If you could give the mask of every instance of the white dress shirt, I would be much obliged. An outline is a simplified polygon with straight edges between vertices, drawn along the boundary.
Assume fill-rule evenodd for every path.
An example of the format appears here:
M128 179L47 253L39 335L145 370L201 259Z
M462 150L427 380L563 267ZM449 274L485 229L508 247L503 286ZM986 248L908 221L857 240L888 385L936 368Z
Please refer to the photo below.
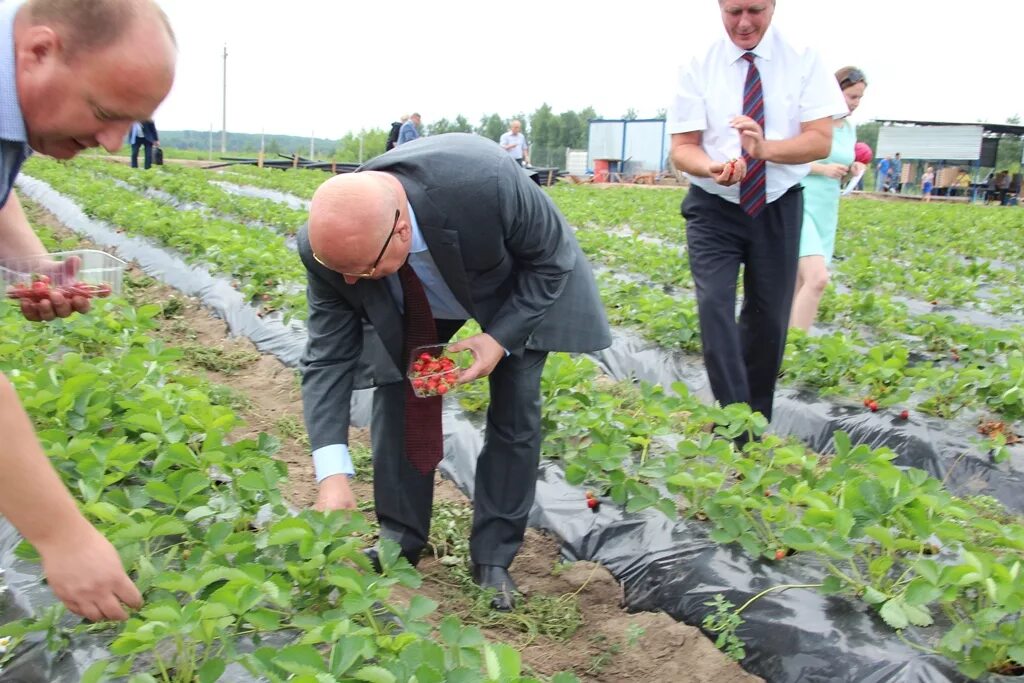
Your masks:
M669 110L667 128L669 134L702 131L702 147L712 160L722 162L742 155L739 133L729 125L731 119L742 114L742 97L749 64L742 57L746 51L736 46L725 34L708 47L698 52L680 67L674 97ZM752 50L761 79L765 109L765 139L782 140L796 137L801 131L801 124L826 117L839 118L848 115L848 107L834 75L827 70L819 55L809 47L795 46L784 40L774 26L770 26L758 46ZM810 164L786 165L767 162L767 202L774 201L799 182L810 171ZM734 203L739 203L739 184L725 187L708 178L689 176L694 185Z
M427 243L423 237L411 205L407 204L412 231L412 241L410 247L409 263L421 281L423 285L435 319L467 320L471 317L454 295L443 279L429 252ZM354 469L347 444L332 444L313 450L315 475L318 483L330 476L337 474L354 475ZM403 308L403 295L397 273L386 277L385 282L395 301L400 312Z

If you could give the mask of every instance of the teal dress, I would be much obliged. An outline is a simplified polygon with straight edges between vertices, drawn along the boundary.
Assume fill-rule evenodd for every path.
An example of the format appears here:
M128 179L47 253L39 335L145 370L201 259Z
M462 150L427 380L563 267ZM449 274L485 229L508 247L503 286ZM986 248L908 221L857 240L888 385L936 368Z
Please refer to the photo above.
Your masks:
M838 219L839 200L841 191L841 180L810 174L802 180L804 209L799 256L820 255L824 257L827 264L831 263L834 250ZM817 163L836 163L849 166L855 161L854 148L856 140L855 128L849 120L844 120L843 125L834 128L831 152L828 158Z

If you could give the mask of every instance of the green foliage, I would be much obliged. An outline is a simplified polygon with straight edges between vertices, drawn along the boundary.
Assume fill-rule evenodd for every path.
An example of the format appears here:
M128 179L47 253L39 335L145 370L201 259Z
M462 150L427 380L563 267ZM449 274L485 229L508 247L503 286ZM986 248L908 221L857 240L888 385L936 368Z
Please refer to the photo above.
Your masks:
M133 309L116 299L97 301L89 314L41 325L27 321L10 305L0 311L2 338L20 342L0 344L0 367L11 379L37 427L39 440L59 474L74 492L85 515L114 543L145 599L145 606L123 624L70 624L61 605L0 628L0 635L18 641L37 632L58 652L73 638L106 630L113 659L92 665L82 676L85 681L125 680L173 683L215 682L233 664L267 680L423 680L524 681L519 654L509 647L486 642L480 631L449 615L435 628L427 619L438 605L418 595L405 604L391 598L394 588L417 588L421 579L392 542L381 545L382 575L373 573L364 554L370 527L358 513L305 511L293 517L282 500L285 465L272 457L278 445L272 437L232 438L242 424L231 408L212 402L203 382L184 371L182 351L153 342L152 333L162 311L156 304ZM24 543L18 555L30 559L35 553ZM395 618L405 626L401 634L392 629Z

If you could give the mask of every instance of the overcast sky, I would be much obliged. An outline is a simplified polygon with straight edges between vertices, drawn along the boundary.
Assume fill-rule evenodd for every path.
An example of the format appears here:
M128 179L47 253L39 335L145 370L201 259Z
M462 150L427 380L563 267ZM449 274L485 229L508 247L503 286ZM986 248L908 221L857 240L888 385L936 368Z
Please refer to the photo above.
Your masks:
M335 137L363 128L384 127L404 112L419 111L426 123L463 114L475 125L484 114L531 113L545 101L557 112L593 106L605 118L618 118L632 107L644 118L668 106L677 65L690 47L722 29L717 3L712 0L632 0L628 2L440 0L436 2L333 0L160 0L178 35L180 53L176 85L155 116L158 129L221 129L222 51L227 43L227 130ZM779 0L773 24L787 35L816 44L830 69L853 63L866 71L870 84L855 121L884 118L1000 122L1024 110L1021 85L1024 63L1019 56L1024 2L983 0L856 0Z

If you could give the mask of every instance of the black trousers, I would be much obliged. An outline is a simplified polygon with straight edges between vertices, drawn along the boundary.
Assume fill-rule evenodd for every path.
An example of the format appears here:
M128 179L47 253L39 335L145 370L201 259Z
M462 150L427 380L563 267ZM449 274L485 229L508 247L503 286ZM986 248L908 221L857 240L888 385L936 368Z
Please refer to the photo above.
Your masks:
M685 219L690 265L696 290L704 359L714 397L722 405L746 403L770 420L776 383L783 357L796 279L803 208L802 189L798 184L768 206L753 220L737 205L692 185L682 205L682 213ZM736 315L737 278L742 264L744 295L738 321Z
M500 361L489 377L491 403L486 416L485 441L477 462L474 490L474 514L470 545L473 563L509 567L522 544L530 510L534 501L541 440L541 408L540 383L547 352L525 350L521 356L509 356ZM377 387L374 393L371 427L373 457L375 510L383 537L396 541L404 551L418 551L426 546L429 534L434 485L434 473L420 474L404 455L404 383L395 383ZM463 321L438 320L438 340L447 341L462 326Z
M144 148L144 168L147 169L151 168L152 162L152 142L145 140L138 140L131 145L131 168L138 168L138 154L140 146Z

